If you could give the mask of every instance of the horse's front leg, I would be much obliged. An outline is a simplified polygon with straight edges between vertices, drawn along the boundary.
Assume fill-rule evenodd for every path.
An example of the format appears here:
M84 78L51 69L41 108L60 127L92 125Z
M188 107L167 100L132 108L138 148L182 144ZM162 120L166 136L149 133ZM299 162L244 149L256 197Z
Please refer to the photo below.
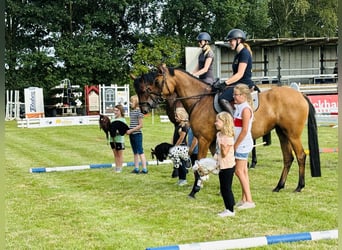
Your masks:
M283 168L282 173L280 177L279 181L277 185L273 190L273 192L278 192L285 187L285 183L289 172L293 161L294 159L292 152L292 148L287 138L281 131L277 131L278 136L280 141L283 158Z

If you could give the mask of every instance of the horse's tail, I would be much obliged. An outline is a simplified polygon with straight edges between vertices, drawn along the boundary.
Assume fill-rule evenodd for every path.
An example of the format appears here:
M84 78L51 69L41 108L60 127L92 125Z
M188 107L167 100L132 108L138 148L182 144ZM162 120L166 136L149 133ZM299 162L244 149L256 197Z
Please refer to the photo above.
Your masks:
M308 142L309 146L310 162L311 176L314 177L321 177L320 156L318 140L317 129L317 124L315 114L316 114L315 109L311 102L307 96L304 96L306 100L308 103L309 108L308 121L307 120L308 128Z

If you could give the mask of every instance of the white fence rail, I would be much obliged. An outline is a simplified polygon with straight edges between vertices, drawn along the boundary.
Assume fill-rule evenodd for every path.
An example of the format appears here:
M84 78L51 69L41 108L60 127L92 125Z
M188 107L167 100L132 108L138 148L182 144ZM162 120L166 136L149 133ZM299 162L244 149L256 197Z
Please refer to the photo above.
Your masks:
M83 116L63 117L59 117L37 118L28 118L17 120L17 126L21 128L37 128L48 127L65 126L86 125L95 125L99 124L99 118L98 114L93 116Z

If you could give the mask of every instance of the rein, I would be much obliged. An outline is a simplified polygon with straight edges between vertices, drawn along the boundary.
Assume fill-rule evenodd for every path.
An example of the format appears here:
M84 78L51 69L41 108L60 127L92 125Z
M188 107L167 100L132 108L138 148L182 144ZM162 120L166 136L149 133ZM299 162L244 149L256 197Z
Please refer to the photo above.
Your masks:
M176 102L177 101L179 100L194 99L199 99L191 105L188 112L190 118L192 112L195 107L200 101L202 98L202 97L216 94L218 92L214 91L216 92L205 93L197 95L190 96L184 97L178 97L174 98ZM163 73L163 79L161 89L162 92L164 85L165 85L169 93L171 93L171 92L166 81L166 75L167 74ZM161 94L160 95L161 97ZM151 97L152 99L152 96Z
M188 115L189 113L189 119L190 117L192 112L195 107L200 101L203 98L201 97L212 95L216 93L213 92L211 93L205 93L198 95L191 96L185 97L176 97L175 100L179 100L192 99L197 99L197 101L192 104L189 108Z

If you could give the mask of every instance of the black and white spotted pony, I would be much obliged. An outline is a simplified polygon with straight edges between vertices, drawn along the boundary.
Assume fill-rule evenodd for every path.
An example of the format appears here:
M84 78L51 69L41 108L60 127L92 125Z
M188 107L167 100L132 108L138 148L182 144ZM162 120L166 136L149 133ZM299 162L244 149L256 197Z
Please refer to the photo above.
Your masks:
M180 145L174 146L171 144L165 142L160 144L159 144L154 148L156 149L151 149L151 154L153 159L154 159L154 155L157 159L157 163L158 161L162 162L168 158L169 158L173 161L174 165L175 168L179 168L180 165L181 167L182 161L181 163L182 160L188 163L186 164L187 168L191 168L191 160L189 154L189 149L188 147L184 145Z

